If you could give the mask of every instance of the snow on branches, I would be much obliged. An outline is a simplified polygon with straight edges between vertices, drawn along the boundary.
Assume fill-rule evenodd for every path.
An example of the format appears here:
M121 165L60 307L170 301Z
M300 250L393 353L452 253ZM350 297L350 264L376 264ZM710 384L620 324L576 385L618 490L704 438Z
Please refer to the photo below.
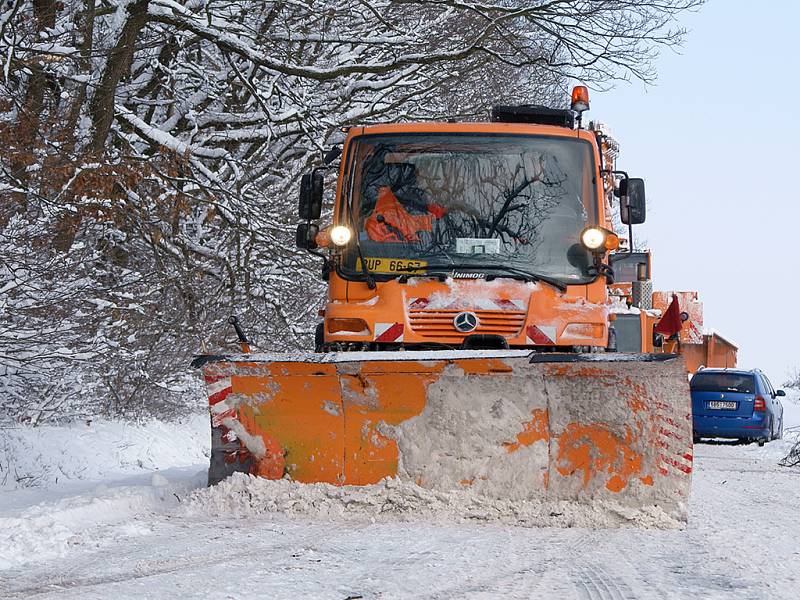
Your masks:
M294 251L292 237L298 176L341 138L340 126L369 122L443 118L484 119L493 102L560 103L569 77L604 87L614 78L653 78L652 61L659 47L678 44L684 32L674 24L679 12L699 6L703 0L609 1L571 0L485 3L468 0L303 0L296 2L247 0L6 0L0 2L0 213L0 305L5 313L0 338L0 365L6 413L32 420L90 411L137 415L185 404L192 393L186 378L188 358L205 343L212 350L232 341L224 322L229 313L238 312L262 347L275 350L310 347L316 312L324 293L315 261Z

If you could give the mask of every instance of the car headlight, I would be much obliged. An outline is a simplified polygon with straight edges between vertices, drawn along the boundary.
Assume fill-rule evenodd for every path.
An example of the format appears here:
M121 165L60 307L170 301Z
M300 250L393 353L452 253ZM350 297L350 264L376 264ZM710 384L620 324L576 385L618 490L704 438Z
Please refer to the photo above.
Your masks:
M351 240L352 234L350 228L340 225L332 228L329 233L332 243L337 246L344 246Z

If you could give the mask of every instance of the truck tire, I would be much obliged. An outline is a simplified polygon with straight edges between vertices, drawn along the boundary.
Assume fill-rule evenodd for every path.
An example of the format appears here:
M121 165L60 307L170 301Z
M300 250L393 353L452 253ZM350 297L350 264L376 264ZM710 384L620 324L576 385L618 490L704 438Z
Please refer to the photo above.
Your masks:
M211 434L211 453L208 474L208 487L215 485L236 472L249 473L253 458L249 457L242 462L240 452L241 446L238 440L228 441L223 438L225 431L220 427L214 427L212 421Z
M314 351L317 353L321 353L324 352L324 323L319 323L315 329L315 347Z

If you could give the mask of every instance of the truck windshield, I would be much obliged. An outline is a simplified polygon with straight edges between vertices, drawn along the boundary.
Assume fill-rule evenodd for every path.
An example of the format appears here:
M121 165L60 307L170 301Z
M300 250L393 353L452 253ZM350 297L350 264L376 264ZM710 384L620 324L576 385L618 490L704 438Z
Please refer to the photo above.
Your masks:
M580 283L590 280L591 257L579 243L579 234L586 225L597 223L597 202L594 160L590 143L573 138L520 135L415 133L363 136L357 140L345 191L344 222L356 230L362 254L369 270L379 276L447 269L496 276L530 273L566 283ZM341 264L346 271L362 271L357 251L351 244Z

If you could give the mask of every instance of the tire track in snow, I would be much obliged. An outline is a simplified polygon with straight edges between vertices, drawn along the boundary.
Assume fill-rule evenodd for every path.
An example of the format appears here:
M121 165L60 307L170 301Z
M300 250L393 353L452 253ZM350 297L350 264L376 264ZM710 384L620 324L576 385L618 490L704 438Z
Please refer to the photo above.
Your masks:
M261 544L261 548L249 547L245 550L231 552L229 544L220 552L206 553L193 556L157 559L145 559L136 561L134 568L126 571L94 576L83 576L71 577L70 573L86 569L83 563L67 572L43 582L8 588L0 587L3 599L28 598L53 593L84 590L89 588L132 581L176 573L188 570L257 558L260 550L268 551L271 555L291 552L332 537L333 533L325 535L318 531L298 537L293 537L282 544L276 545ZM24 577L26 571L30 571L30 565L26 565L17 576ZM211 531L217 539L222 539L219 530ZM41 573L34 572L33 577L40 577ZM210 540L203 540L203 546ZM201 523L202 527L210 523ZM106 552L107 548L99 551ZM213 537L210 541L216 541Z
M533 537L545 533L544 539L536 539L534 547L524 545L518 548L508 549L509 555L505 561L509 567L489 572L480 577L476 577L476 573L484 573L482 569L477 568L469 574L472 581L446 585L425 598L468 598L475 594L484 594L486 598L538 598L545 597L553 592L553 586L569 587L569 578L564 576L563 569L564 560L580 551L585 543L582 537L577 536L575 531L568 534L565 530L543 529L528 529ZM565 537L571 534L571 539Z
M726 453L735 451L735 446L702 444L704 459L711 459L711 465L694 481L698 496L702 495L704 501L693 507L693 520L690 516L690 527L700 526L707 540L713 536L714 543L710 553L710 563L725 563L729 572L737 572L750 577L750 581L742 579L727 582L743 592L752 589L751 596L760 598L772 595L769 585L800 567L800 554L797 550L795 522L786 522L785 517L800 513L800 495L797 490L800 485L800 472L775 466L772 457L751 457L738 459L748 467L737 469L727 467L738 458ZM746 545L741 542L744 530L751 534L746 536ZM793 477L774 477L776 473L793 475ZM720 586L724 583L717 574L716 581ZM780 547L785 548L784 552L775 552ZM762 468L750 468L759 464Z
M792 472L768 468L757 469L759 463L745 456L725 456L727 448L700 448L691 501L691 518L686 531L541 529L447 523L441 527L401 521L374 527L358 523L326 523L324 520L188 519L174 515L137 515L143 525L154 525L154 531L146 536L114 540L114 545L82 551L79 545L67 559L1 572L0 597L139 598L152 585L168 594L163 586L183 586L184 596L226 597L218 592L224 583L247 577L253 582L239 597L260 598L257 588L283 577L284 585L261 587L259 591L280 589L272 597L344 598L340 590L351 586L366 599L457 598L578 598L582 600L636 600L687 598L737 599L794 598L795 592L779 592L764 583L772 571L761 567L766 560L776 561L772 569L783 569L776 589L792 590L787 571L800 572L800 556L789 543L798 530L793 523L779 520L800 510L796 481L783 475ZM304 583L313 593L291 595L293 587ZM770 546L774 538L790 551L782 555ZM193 581L205 581L209 589L192 589ZM100 535L114 536L113 526ZM96 531L87 536L87 544L97 537ZM743 511L745 520L736 518L736 511Z
M632 530L595 531L590 533L585 544L586 551L576 556L566 574L572 582L577 593L576 597L582 600L630 600L651 599L666 600L667 596L661 593L653 584L651 574L642 569L638 563L631 560L628 555L627 548L635 545L635 539L644 532L633 528ZM682 535L681 532L664 532L664 536Z
M747 568L736 560L736 553L731 554L719 538L721 531L736 530L735 524L726 524L723 511L706 511L706 504L746 506L750 503L744 499L735 500L730 497L731 489L710 483L716 477L714 469L705 469L702 454L698 461L698 469L693 487L692 508L688 528L682 532L655 532L656 539L642 531L610 533L606 536L595 536L591 560L587 557L577 563L571 574L584 600L618 600L622 598L662 598L685 597L722 598L741 597L763 598L769 595L764 583L753 576ZM758 482L745 481L750 487L759 488Z
M587 562L584 566L574 569L571 574L572 581L577 583L576 588L581 592L580 597L584 600L635 600L643 597L638 594L634 594L629 585L623 580L609 574L598 565Z

